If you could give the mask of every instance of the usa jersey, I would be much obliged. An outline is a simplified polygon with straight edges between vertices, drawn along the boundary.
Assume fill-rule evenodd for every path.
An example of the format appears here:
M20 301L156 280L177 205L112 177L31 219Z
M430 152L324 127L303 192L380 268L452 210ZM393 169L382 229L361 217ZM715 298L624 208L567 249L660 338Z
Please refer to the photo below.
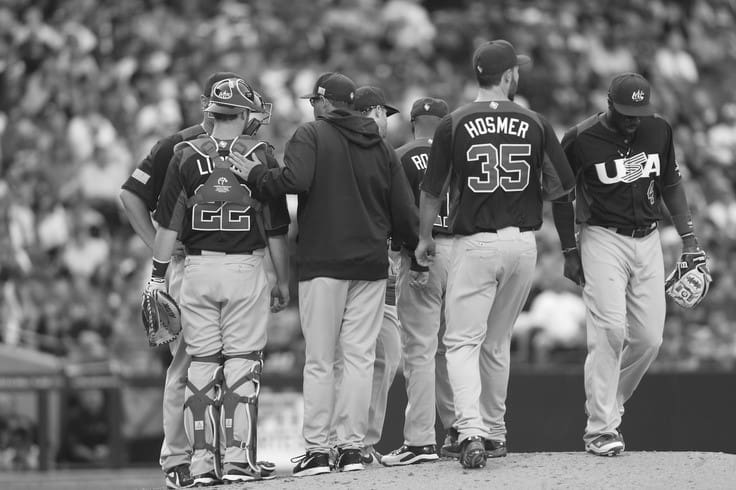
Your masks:
M561 146L552 128L542 116L511 101L481 101L464 105L443 118L434 135L422 189L432 196L440 197L446 176L450 173L448 228L454 234L465 235L511 227L534 231L542 225L542 201L562 197L574 188L574 177Z
M122 188L127 190L138 196L146 205L151 212L155 209L161 192L168 167L176 145L182 141L191 140L206 134L203 125L199 124L184 129L174 134L159 140L122 186Z
M254 193L243 180L230 171L223 158L233 151L241 153L252 159L256 153L261 161L265 161L271 166L279 166L267 150L266 144L245 136L226 141L207 137L179 144L175 149L173 158L168 170L155 216L156 221L162 226L179 232L179 238L188 250L207 250L231 253L246 253L266 246L265 234L273 236L287 233L290 220L285 196L262 204L264 200Z
M680 182L681 178L675 156L671 126L659 116L641 118L640 126L633 136L621 134L604 126L600 119L606 116L601 113L585 120L569 130L563 138L562 144L571 166L577 177L576 198L576 221L593 225L616 227L646 227L661 218L660 198L664 187L675 185Z
M419 206L420 190L420 186L426 170L432 140L427 138L420 138L409 142L402 146L396 149L396 151L414 194L416 205ZM433 233L438 234L449 234L447 223L449 212L447 196L444 198L433 228Z

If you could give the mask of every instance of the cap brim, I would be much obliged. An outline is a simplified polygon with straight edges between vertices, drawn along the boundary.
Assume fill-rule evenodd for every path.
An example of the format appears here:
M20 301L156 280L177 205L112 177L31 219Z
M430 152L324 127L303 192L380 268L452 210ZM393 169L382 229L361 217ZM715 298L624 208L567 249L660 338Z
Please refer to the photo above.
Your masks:
M317 97L313 94L312 93L308 94L299 96L300 99L309 99L313 97Z
M237 114L243 112L247 109L244 108L219 104L213 102L209 104L205 110L205 112L224 114L230 115Z
M400 111L394 107L393 107L389 105L384 105L386 112L387 117L399 113Z
M625 105L614 103L613 104L614 109L619 113L625 116L634 117L643 117L652 116L654 112L652 105L636 106Z

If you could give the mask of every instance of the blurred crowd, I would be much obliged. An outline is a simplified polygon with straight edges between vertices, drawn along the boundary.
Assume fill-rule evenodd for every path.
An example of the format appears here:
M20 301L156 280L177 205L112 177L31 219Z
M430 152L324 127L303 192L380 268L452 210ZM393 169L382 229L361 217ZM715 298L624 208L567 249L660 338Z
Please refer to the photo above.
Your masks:
M475 97L469 57L480 41L505 37L534 59L532 67L522 69L518 100L547 116L559 134L591 113L605 109L606 88L614 72L637 71L647 76L654 86L653 104L674 126L677 154L701 243L709 254L715 283L701 307L688 312L670 304L664 342L656 367L670 369L736 368L736 302L732 300L736 246L736 95L736 6L729 0L582 2L571 0L500 1L324 0L309 1L159 0L6 0L0 4L0 331L4 343L29 346L76 362L111 360L126 374L161 374L168 351L148 349L140 322L140 294L150 270L150 253L124 218L116 199L120 186L157 139L202 119L198 99L202 82L211 71L239 71L274 104L273 122L258 134L275 145L278 157L297 124L312 118L310 105L297 97L310 91L316 76L325 71L342 71L360 84L380 85L401 113L389 119L390 140L396 147L409 139L408 109L415 98L426 95L445 98L452 108ZM579 290L563 278L559 246L550 215L539 233L539 275L516 334L516 361L581 363L585 342ZM274 317L266 369L299 372L301 355L297 317L293 308ZM668 270L680 252L678 235L666 225L662 231Z

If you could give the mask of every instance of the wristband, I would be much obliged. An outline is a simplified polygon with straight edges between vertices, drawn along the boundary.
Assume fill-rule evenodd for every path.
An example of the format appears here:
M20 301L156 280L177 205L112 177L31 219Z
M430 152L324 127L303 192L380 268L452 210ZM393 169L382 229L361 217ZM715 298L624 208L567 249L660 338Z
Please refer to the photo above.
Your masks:
M152 261L153 266L152 267L152 278L157 279L164 279L166 275L167 269L169 265L170 261L163 262L159 261L154 258Z

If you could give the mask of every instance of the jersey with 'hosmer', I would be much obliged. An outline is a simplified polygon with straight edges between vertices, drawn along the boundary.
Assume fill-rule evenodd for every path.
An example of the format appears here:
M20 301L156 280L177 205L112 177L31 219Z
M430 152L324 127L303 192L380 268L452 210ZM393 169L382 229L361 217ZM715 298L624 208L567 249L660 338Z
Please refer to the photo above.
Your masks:
M552 128L542 116L511 101L475 101L460 107L442 119L434 136L422 190L437 198L441 194L446 176L450 173L450 205L449 228L453 234L468 235L480 232L493 232L506 227L517 227L524 231L538 229L542 223L542 201L562 197L574 188L574 177L561 146Z
M403 168L414 194L416 205L419 206L420 190L420 186L425 173L430 151L432 139L426 138L419 138L405 144L395 150L402 164ZM436 220L433 227L433 234L449 235L450 233L447 225L447 221L449 213L448 200L446 197L442 203Z
M286 234L290 220L285 197L266 202L253 192L241 178L232 172L223 157L232 152L242 153L247 158L258 157L260 161L267 161L271 165L279 166L267 151L267 144L245 136L241 136L233 140L217 140L207 137L181 143L175 148L174 155L168 171L155 216L156 221L162 226L179 232L180 239L188 250L207 250L233 254L248 253L266 246L264 234L271 236Z
M675 156L671 126L660 116L643 117L635 135L624 135L605 126L600 120L606 116L602 113L590 117L569 130L563 138L562 144L572 168L577 177L576 198L576 220L580 223L609 227L648 227L661 218L660 198L663 188L678 184L681 178Z

